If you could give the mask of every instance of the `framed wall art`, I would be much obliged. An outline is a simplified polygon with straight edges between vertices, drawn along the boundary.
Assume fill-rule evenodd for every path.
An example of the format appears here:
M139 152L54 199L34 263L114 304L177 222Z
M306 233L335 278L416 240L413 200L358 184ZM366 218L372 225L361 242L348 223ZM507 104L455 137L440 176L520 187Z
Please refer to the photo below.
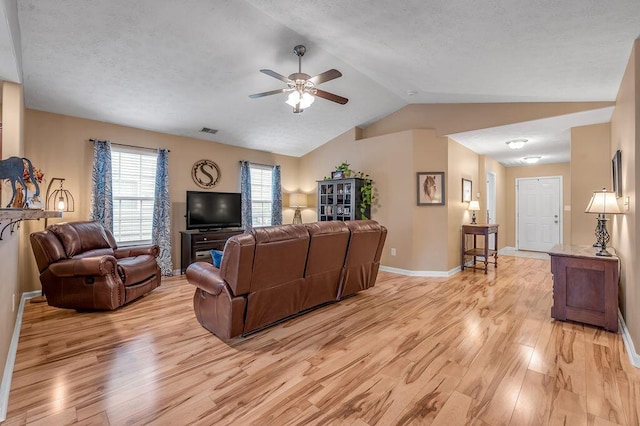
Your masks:
M472 199L472 181L464 178L462 178L462 202L470 202Z
M426 206L445 205L445 172L417 172L417 206Z
M613 183L612 188L616 195L616 199L622 197L622 188L621 165L621 151L617 150L612 160L612 179Z

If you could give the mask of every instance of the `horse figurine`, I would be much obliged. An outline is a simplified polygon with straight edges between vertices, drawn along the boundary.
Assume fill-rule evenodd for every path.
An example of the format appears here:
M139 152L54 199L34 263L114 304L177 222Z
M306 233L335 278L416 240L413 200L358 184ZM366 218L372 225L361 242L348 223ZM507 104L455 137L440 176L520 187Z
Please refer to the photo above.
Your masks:
M35 177L32 164L30 160L26 158L14 157L10 157L4 160L0 160L0 180L9 179L11 183L13 194L11 199L7 206L10 207L14 201L17 192L16 183L18 181L24 190L24 198L27 199L27 185L23 178L24 170L24 161L26 161L28 166L28 170L31 181L35 186L36 191L34 197L39 196L40 192L39 186Z
M436 202L437 190L436 177L431 175L427 175L425 180L423 184L423 188L424 194L429 202Z

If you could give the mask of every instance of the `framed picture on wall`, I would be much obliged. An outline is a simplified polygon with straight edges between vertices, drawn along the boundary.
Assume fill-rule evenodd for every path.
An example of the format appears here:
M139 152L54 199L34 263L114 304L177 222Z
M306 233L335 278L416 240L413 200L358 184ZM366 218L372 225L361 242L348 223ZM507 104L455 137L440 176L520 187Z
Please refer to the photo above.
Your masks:
M621 151L617 150L612 160L612 178L613 184L612 186L613 190L616 194L616 198L622 197L622 189L621 166Z
M464 178L462 178L462 202L470 202L472 199L472 181Z
M445 172L417 172L417 206L424 206L445 205Z

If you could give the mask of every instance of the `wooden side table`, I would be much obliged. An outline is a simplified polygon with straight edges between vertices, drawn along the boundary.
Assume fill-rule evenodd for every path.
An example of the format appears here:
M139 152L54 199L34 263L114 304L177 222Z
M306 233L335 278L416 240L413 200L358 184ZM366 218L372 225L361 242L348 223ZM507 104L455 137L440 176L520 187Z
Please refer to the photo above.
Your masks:
M461 255L461 271L464 271L465 267L468 268L484 270L485 275L487 272L489 263L493 263L496 269L498 265L497 261L498 257L497 247L498 237L498 229L499 225L495 224L468 224L462 226ZM473 247L469 248L466 247L466 235L473 235ZM489 249L489 235L495 234L494 249ZM481 248L477 246L477 238L479 235L484 236L484 244ZM466 266L465 261L467 256L473 256L473 266ZM476 265L478 256L484 258L484 267L477 267ZM494 258L493 262L488 261L490 256Z
M618 289L619 261L617 256L605 257L595 255L596 249L591 246L579 246L558 244L553 247L549 253L551 260L551 271L553 275L553 305L551 309L551 316L558 320L570 320L602 327L613 332L618 332ZM607 250L614 251L609 246Z

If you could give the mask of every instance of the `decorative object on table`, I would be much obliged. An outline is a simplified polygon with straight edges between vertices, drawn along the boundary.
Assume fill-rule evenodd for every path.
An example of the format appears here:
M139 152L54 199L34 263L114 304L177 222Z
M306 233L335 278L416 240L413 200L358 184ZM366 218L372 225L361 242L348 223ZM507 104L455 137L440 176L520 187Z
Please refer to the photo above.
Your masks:
M621 151L617 150L612 160L612 173L613 191L616 195L616 198L622 198L622 187L621 164Z
M301 59L306 52L306 47L302 45L298 45L294 47L293 52L298 58L299 67L297 73L290 74L288 78L276 72L269 69L261 69L260 72L280 80L287 84L287 88L278 89L250 95L249 97L253 99L281 93L289 93L286 103L294 108L293 112L297 114L302 112L314 102L316 96L344 105L348 102L348 99L316 88L317 85L343 76L337 69L331 69L313 77L301 72Z
M27 192L27 180L32 183L35 189L34 194L31 198L37 198L40 194L38 183L44 178L44 174L38 169L38 174L36 174L35 169L29 159L18 157L10 157L4 160L0 160L0 180L8 179L11 184L13 192L11 199L7 205L7 208L12 207L18 191L16 184L20 185L23 192L25 202L20 208L28 203Z
M480 210L480 206L478 201L476 200L471 200L469 203L468 210L472 211L472 220L471 224L476 224L476 211Z
M445 172L417 172L417 206L445 206Z
M472 198L472 181L464 178L462 178L462 202L471 202Z
M45 203L45 210L56 210L62 212L74 212L75 206L74 198L69 190L64 189L63 184L66 179L63 178L52 177L46 190ZM52 191L51 190L54 181L60 181L60 187ZM47 227L47 219L45 219L45 230Z
M292 224L302 224L301 208L307 207L307 198L306 194L302 193L291 193L289 196L289 207L295 208L295 211Z
M199 187L207 189L212 188L219 182L221 175L220 169L216 163L210 160L202 159L193 164L192 171L192 179Z
M603 190L594 192L590 201L586 208L585 213L597 214L597 225L595 229L596 243L593 247L598 247L601 249L595 255L609 257L612 255L605 249L610 240L610 236L606 228L607 214L621 214L622 212L619 207L616 198L616 194L613 192L608 192L604 187Z

